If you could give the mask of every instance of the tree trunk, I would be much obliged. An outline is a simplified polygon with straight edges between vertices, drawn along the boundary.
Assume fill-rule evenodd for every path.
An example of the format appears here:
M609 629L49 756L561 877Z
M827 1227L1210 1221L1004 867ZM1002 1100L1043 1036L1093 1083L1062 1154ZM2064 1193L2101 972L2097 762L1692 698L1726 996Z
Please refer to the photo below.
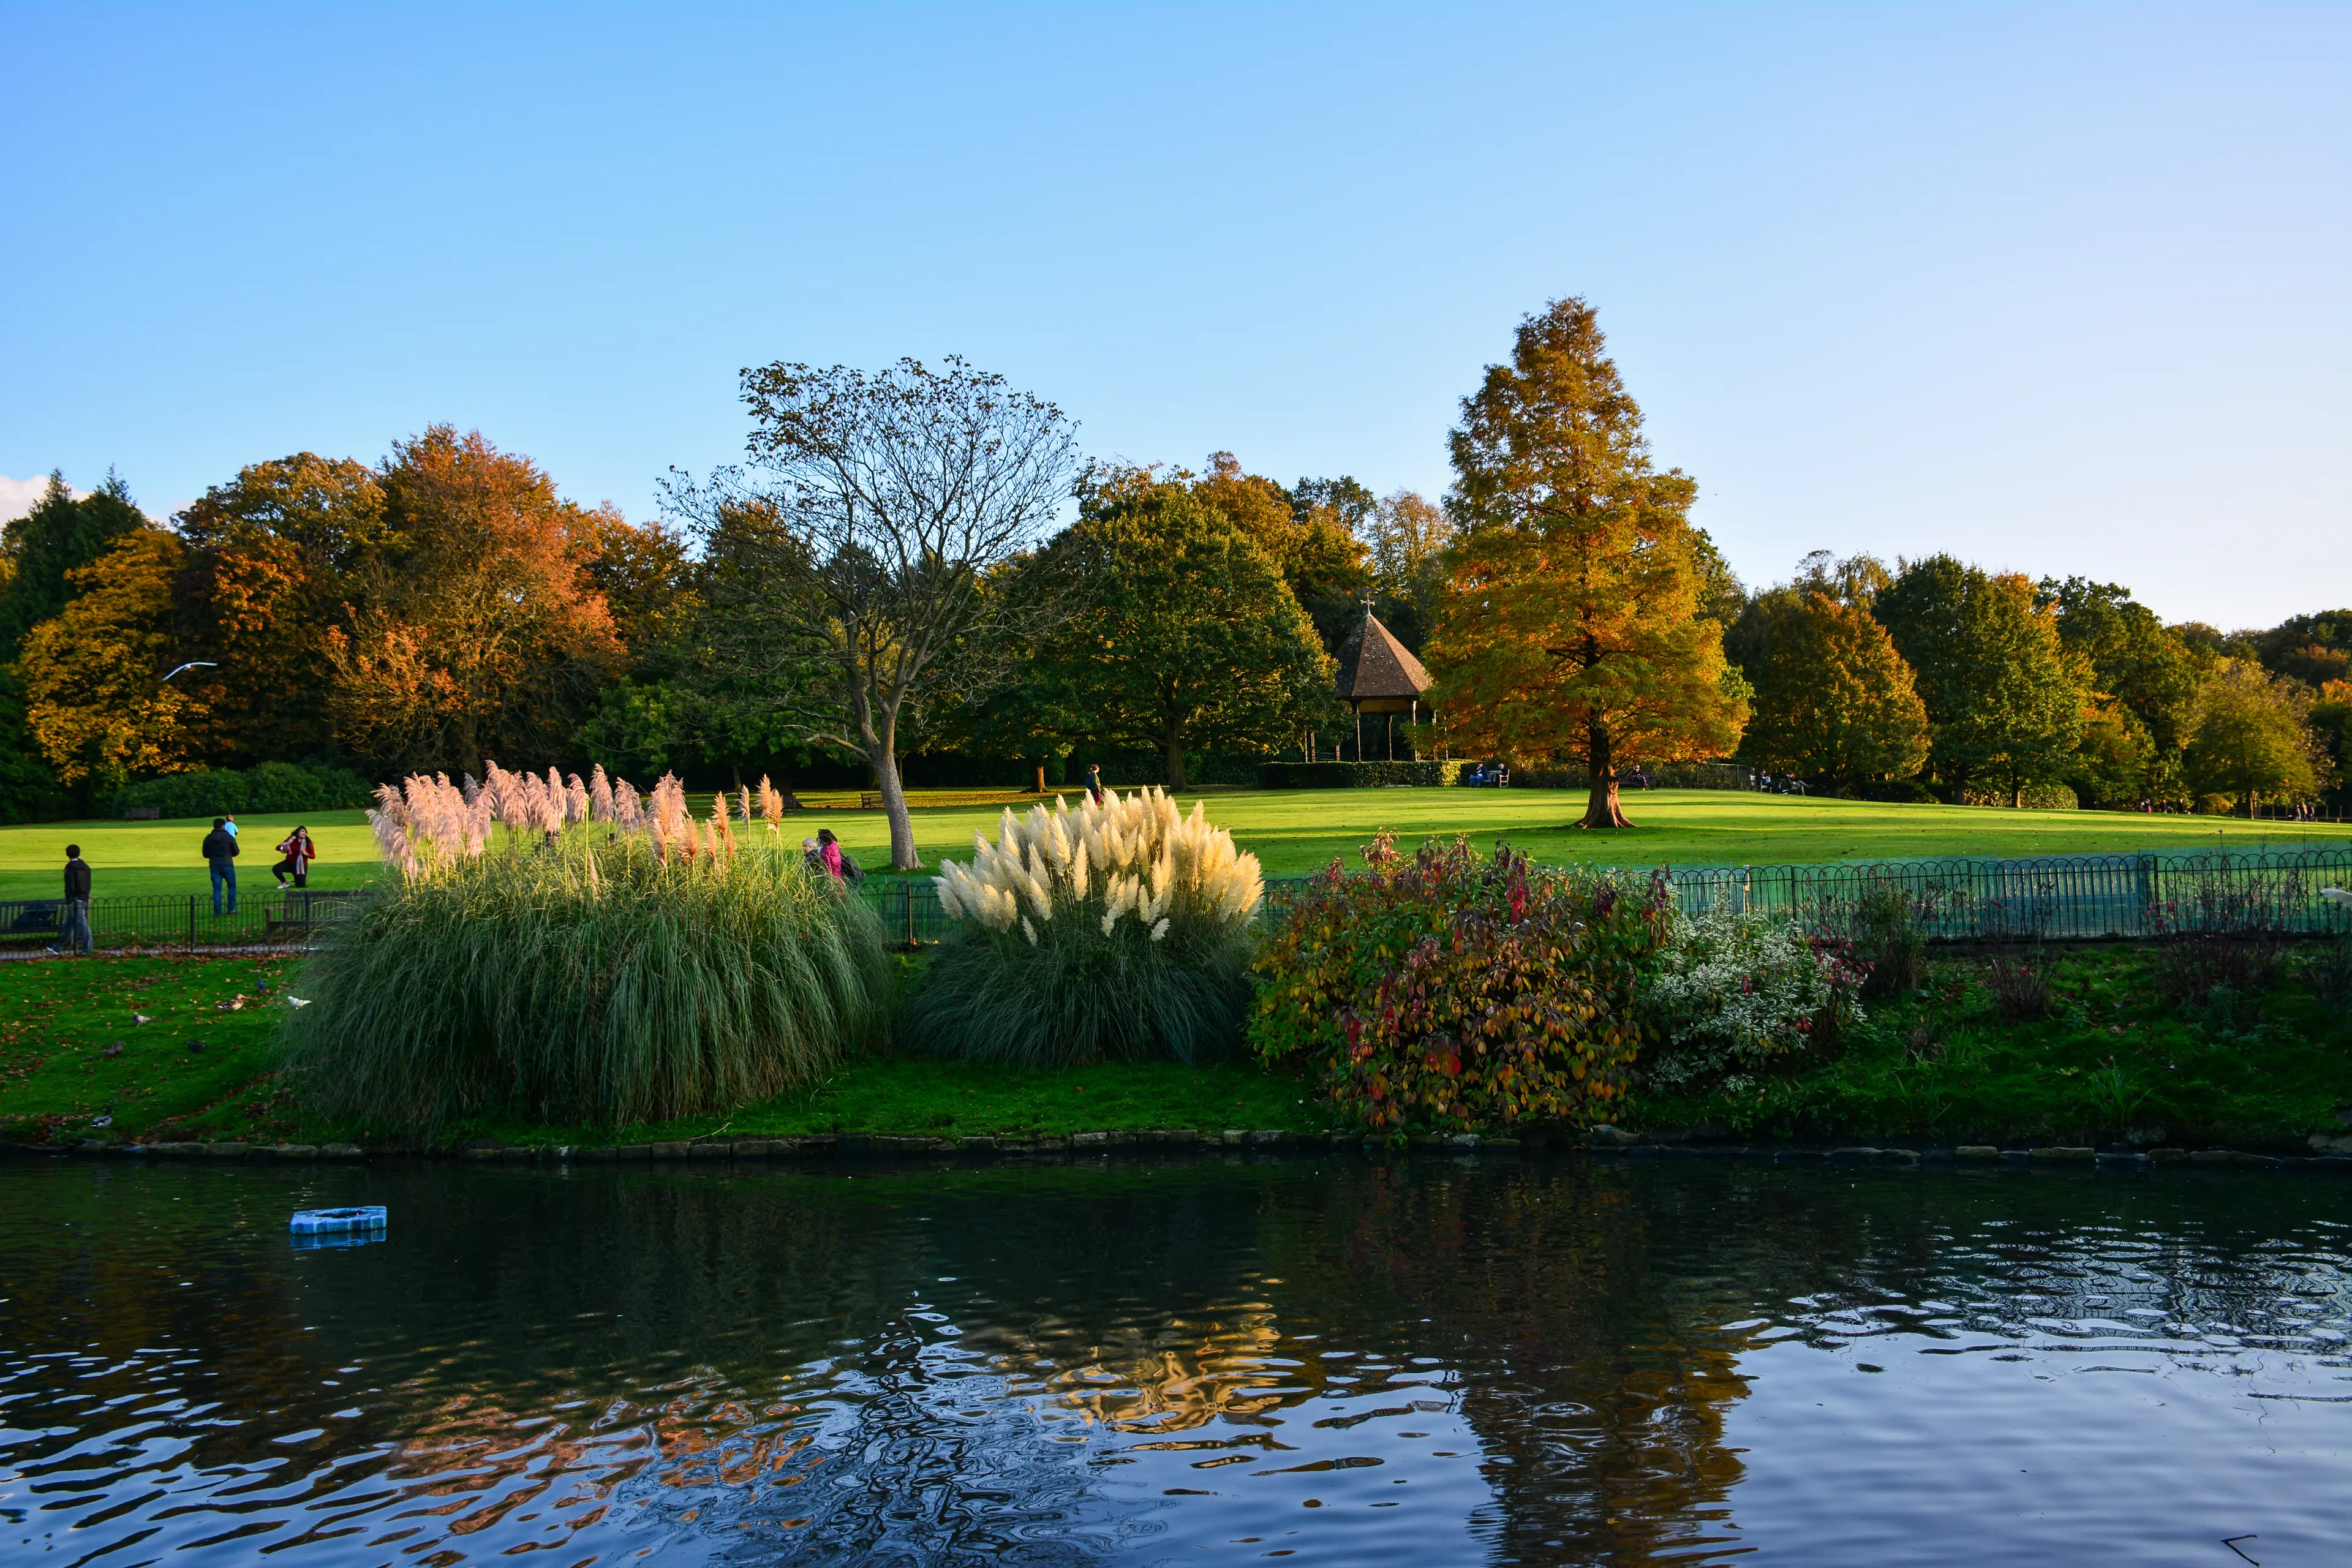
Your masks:
M2021 809L2022 805L2023 784L2021 776L2012 775L2012 809Z
M1181 731L1172 727L1166 731L1163 741L1163 752L1166 767L1167 786L1171 790L1181 790L1185 784L1185 755Z
M1042 795L1046 791L1045 767L1044 762L1039 762L1034 764L1034 788L1033 793Z
M894 737L879 750L874 769L888 821L891 844L891 865L894 870L909 870L920 868L913 838L910 818L895 755Z
M1590 790L1587 812L1579 826L1585 828L1608 829L1633 826L1622 811L1609 735L1605 726L1596 721L1589 726Z
M2253 818L2255 812L2256 792L2249 790L2244 793L2240 804L2240 816L2246 819Z

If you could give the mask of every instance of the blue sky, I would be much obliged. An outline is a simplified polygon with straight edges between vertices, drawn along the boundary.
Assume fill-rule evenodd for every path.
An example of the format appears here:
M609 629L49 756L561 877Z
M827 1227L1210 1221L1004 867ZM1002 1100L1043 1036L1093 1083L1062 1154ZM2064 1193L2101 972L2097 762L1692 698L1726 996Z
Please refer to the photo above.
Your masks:
M1594 301L1662 460L1698 478L1700 520L1751 582L1783 578L1804 551L1953 552L1990 566L2126 582L2167 616L2255 626L2352 597L2352 7L152 7L0 5L0 474L94 482L111 463L157 513L258 459L303 449L377 458L394 437L447 420L541 459L569 495L646 514L664 469L723 462L740 449L737 370L777 358L866 364L959 353L1064 405L1091 454L1194 464L1220 447L1280 479L1349 472L1378 489L1443 490L1447 426L1521 315L1569 292Z

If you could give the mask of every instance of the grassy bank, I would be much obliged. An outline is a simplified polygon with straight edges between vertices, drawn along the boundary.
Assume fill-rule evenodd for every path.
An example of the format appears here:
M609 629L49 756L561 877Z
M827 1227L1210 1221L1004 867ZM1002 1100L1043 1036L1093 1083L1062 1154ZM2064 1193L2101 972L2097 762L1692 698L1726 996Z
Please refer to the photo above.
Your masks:
M2203 1005L2178 1006L2160 998L2155 949L2115 943L2054 953L2044 1018L2004 1020L1982 959L1953 957L1932 963L1917 993L1868 1007L1865 1021L1817 1058L1737 1088L1701 1095L1649 1097L1632 1106L1623 1124L1638 1129L1705 1127L1750 1138L1897 1140L1917 1143L2241 1145L2302 1150L2311 1131L2352 1131L2338 1112L2352 1110L2352 1016L2324 1007L2307 981L2318 947L2291 952L2275 984L2260 995L2218 992Z
M2017 1143L2149 1142L2295 1149L2352 1105L2352 1020L2326 1011L2291 969L2272 992L2183 1011L2158 999L2147 950L2116 945L2070 950L2054 962L2047 1018L2005 1023L1974 959L1947 957L1932 964L1921 993L1880 1005L1833 1049L1732 1092L1636 1100L1619 1120L1638 1130L1712 1127L1745 1138ZM277 1076L274 1043L297 967L283 959L129 959L0 964L0 1136L43 1143L91 1136L266 1142L331 1142L365 1131L302 1115ZM1166 1128L1325 1130L1334 1118L1297 1080L1239 1063L1201 1071L1160 1064L1117 1064L1058 1073L881 1057L854 1058L814 1089L702 1118L616 1131L476 1122L452 1129L451 1141L598 1143L723 1135L751 1137L832 1132L982 1136Z
M1304 875L1354 851L1384 826L1406 843L1467 833L1483 850L1506 838L1541 863L1633 866L1798 863L1956 855L2001 858L2106 850L2352 843L2352 828L2090 812L2016 812L1995 808L1906 805L1706 791L1629 792L1625 803L1636 827L1598 836L1573 827L1585 802L1581 792L1454 788L1217 793L1213 815L1274 875ZM207 894L209 886L197 850L209 820L161 823L85 822L0 828L0 899L56 896L65 844L79 841L94 868L98 896ZM361 813L303 816L321 848L311 885L326 889L360 886L381 869ZM913 822L923 860L968 857L974 829L994 830L1000 805L925 805L919 791ZM887 824L878 811L820 810L791 819L804 835L829 826L869 868L887 865ZM242 819L246 849L238 864L247 886L268 889L274 846L298 818L274 816Z

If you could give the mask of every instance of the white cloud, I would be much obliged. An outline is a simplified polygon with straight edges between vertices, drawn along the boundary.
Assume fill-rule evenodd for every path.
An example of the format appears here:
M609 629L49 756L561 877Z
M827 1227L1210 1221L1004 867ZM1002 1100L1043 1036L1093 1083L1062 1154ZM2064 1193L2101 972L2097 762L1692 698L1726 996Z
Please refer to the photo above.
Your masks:
M46 491L48 479L45 476L22 480L0 475L0 523L27 515ZM76 489L73 493L78 500L89 492Z

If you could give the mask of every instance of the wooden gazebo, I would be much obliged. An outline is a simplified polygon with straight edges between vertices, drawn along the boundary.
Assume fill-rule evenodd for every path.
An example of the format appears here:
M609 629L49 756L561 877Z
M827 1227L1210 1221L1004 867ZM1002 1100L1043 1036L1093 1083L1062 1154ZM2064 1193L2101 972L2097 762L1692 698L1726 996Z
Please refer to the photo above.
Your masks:
M1362 717L1367 713L1384 716L1386 756L1394 761L1393 721L1396 714L1408 714L1417 723L1420 700L1433 682L1422 663L1371 614L1368 601L1363 624L1339 650L1338 694L1356 717L1357 762L1364 761Z

